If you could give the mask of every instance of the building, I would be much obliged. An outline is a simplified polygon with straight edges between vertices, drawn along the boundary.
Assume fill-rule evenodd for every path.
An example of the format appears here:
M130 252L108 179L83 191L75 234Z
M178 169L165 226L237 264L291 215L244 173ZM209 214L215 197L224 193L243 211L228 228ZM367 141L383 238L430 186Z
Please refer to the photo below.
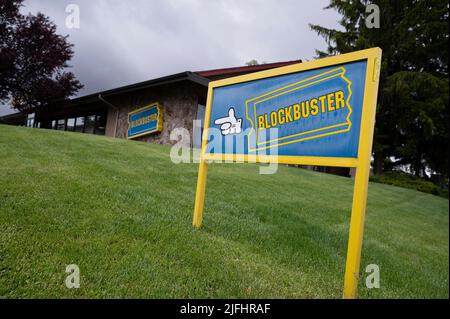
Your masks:
M17 126L32 126L30 125L32 124L27 122L28 118L26 114L20 113L15 113L6 115L0 117L0 124L14 125Z
M0 123L16 125L24 125L42 128L96 134L119 138L132 138L136 140L164 144L174 143L170 138L170 134L174 128L181 127L187 129L194 138L191 146L196 147L200 146L201 129L196 131L193 126L193 120L203 121L205 109L208 83L214 80L251 73L301 62L301 60L282 62L193 72L187 71L117 88L99 92L72 99L62 104L39 110L34 114L28 116L28 121L25 115L18 113L11 115L0 117ZM161 115L160 128L146 131L141 134L130 135L129 124L133 112L145 110L147 106L154 106L157 102Z
M292 61L193 72L187 71L117 88L99 92L72 99L61 105L39 110L35 114L26 116L19 113L0 117L0 123L16 125L24 125L42 128L104 135L117 138L128 138L140 141L151 142L162 144L171 144L177 142L170 139L170 135L174 128L186 128L189 132L191 137L191 147L200 147L207 93L208 83L212 81L274 68L302 62L300 60ZM157 124L138 134L130 134L134 122L141 124L147 120ZM349 168L315 167L307 168L347 176L349 176ZM193 127L194 120L200 121L199 127ZM133 118L136 114L143 115L135 120Z

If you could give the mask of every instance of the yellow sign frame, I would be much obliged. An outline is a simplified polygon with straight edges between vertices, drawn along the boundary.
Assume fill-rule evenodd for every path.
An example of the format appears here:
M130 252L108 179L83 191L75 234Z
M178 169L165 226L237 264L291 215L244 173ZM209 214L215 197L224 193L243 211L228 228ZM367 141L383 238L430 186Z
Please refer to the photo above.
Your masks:
M356 169L354 185L352 208L344 280L343 297L349 299L356 298L359 275L361 254L370 169L377 99L382 50L377 47L368 49L287 66L215 81L209 82L203 133L193 219L193 227L201 227L206 187L207 171L207 162L211 160L226 161L242 160L246 162L277 162L283 164L293 164L323 166L347 167ZM212 154L206 153L206 149L212 104L213 90L218 87L282 75L337 65L363 60L367 60L363 105L357 158L333 157L257 155L223 154Z

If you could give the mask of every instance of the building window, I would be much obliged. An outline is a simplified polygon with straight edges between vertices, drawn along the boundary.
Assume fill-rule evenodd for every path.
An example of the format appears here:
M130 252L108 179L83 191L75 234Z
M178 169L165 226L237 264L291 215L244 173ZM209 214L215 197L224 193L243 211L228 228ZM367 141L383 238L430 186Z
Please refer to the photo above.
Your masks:
M78 132L84 132L84 128L85 118L83 117L78 117L77 119L76 117L75 127L75 131Z
M85 121L85 128L84 132L87 133L94 134L95 124L95 120L96 116L94 115L89 115L91 116L86 116Z
M193 134L193 147L196 148L201 148L201 142L203 131L204 125L205 109L206 111L205 103L199 99L198 106L197 104L197 109L196 120L194 121Z
M65 130L65 119L58 119L56 122L56 130Z
M96 115L95 126L94 134L101 135L105 135L106 125L106 115Z
M53 120L51 124L52 129L60 130L64 130L83 133L87 133L101 135L105 135L106 127L106 113L100 112L96 114L85 116L73 117L61 119Z
M28 114L27 121L27 127L34 127L34 113L32 114Z
M69 118L67 121L67 130L70 131L74 131L75 127L75 120L77 119L73 118Z

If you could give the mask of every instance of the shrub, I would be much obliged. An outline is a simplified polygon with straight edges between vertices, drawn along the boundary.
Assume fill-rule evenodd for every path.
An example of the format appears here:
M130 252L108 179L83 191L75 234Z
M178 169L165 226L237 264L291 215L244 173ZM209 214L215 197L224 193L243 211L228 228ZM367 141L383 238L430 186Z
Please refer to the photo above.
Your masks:
M423 192L428 193L439 196L449 198L449 193L448 189L443 188L435 184L428 180L421 178L417 177L413 175L401 172L386 172L381 174L375 175L370 177L370 181L386 184L417 190Z

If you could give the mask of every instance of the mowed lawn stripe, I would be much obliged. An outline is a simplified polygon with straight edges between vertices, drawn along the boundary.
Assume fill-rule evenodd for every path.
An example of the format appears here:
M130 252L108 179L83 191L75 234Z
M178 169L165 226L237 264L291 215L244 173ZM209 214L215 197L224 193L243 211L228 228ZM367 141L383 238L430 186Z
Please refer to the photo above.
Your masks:
M260 175L258 164L213 164L209 167L203 227L198 230L191 228L198 164L173 164L170 159L170 147L76 133L23 128L0 125L0 297L53 297L200 298L262 298L341 298L353 187L352 179L280 165L275 175ZM360 298L448 298L448 269L449 233L448 200L412 190L370 182L359 294ZM67 289L64 283L66 265L74 263L80 267L81 285L80 289ZM368 289L365 285L365 266L377 263L381 272L381 289Z

